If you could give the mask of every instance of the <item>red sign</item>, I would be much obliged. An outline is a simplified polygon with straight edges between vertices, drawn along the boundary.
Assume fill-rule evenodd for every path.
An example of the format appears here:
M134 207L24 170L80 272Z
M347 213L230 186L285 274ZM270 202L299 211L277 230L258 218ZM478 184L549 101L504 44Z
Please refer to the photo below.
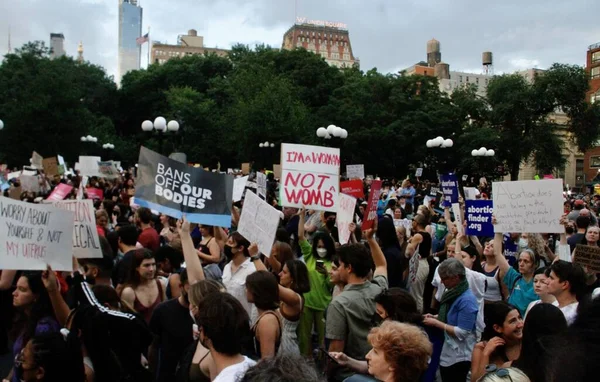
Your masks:
M364 193L363 184L362 180L351 180L349 181L345 181L340 183L340 192L344 194L352 196L356 198L364 198Z
M372 228L375 220L377 217L377 206L382 190L382 180L373 180L369 197L367 209L364 217L362 226L362 230L367 230Z
M104 198L103 191L100 189L91 187L86 189L87 195L88 195L88 199L96 199L103 200Z
M69 185L63 183L59 183L54 189L47 199L48 200L53 201L57 201L64 200L65 197L72 191L73 187Z

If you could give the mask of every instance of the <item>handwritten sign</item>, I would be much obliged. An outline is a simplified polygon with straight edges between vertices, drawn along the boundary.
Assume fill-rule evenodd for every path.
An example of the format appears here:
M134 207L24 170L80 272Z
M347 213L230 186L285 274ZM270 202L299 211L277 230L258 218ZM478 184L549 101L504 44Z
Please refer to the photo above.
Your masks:
M564 230L560 222L563 211L562 179L553 179L540 182L534 181L493 182L492 186L494 213L497 220L495 227L495 232L520 232L543 233L558 233Z
M233 186L233 194L232 198L233 202L236 202L241 200L243 196L246 185L249 177L247 176L246 176L234 179Z
M244 205L238 226L238 232L245 238L252 243L257 243L260 252L268 257L270 256L280 218L280 212L251 192L247 192L244 202Z
M61 210L71 211L74 215L73 234L73 255L77 258L101 258L103 257L100 245L96 224L95 214L92 200L85 200L58 201L51 204Z
M73 188L74 187L63 183L59 183L54 189L47 199L45 200L52 201L58 201L63 200L66 196L70 194Z
M378 202L382 192L382 180L373 180L371 186L367 208L365 212L362 226L362 230L367 230L373 227L374 222L377 217L377 208Z
M357 179L343 182L340 182L340 192L344 194L352 196L356 198L364 198L364 189L362 180Z
M443 196L443 207L449 206L453 203L458 203L458 182L456 176L452 174L446 175L441 175L441 184Z
M492 237L494 234L494 228L492 222L493 202L488 200L465 200L466 211L467 235L471 235L487 237Z
M91 177L98 177L102 176L99 171L98 161L99 162L101 161L101 157L93 156L79 156L79 161L75 169L80 171L80 175L83 175Z
M361 180L365 178L364 171L364 165L362 164L357 164L355 165L348 165L346 166L347 178L350 179L361 179Z
M336 220L339 236L339 241L341 245L348 243L351 233L349 227L353 221L355 210L356 203L357 199L347 194L340 193L338 201L339 201L338 209L337 213Z
M300 207L304 206L308 209L327 211L337 211L338 204L339 184L340 154L339 149L315 146L291 144L283 143L282 148L282 180L280 189L282 205L288 207Z
M52 176L59 175L58 162L56 157L52 157L48 158L44 158L42 162L43 166L44 173L48 176Z
M29 270L45 270L48 263L56 271L66 271L72 269L72 247L73 213L56 208L50 205L26 203L6 198L0 196L0 250L0 269Z
M267 185L267 181L266 176L265 174L261 172L257 172L256 174L257 188L257 192L258 196L264 200L266 200Z
M600 247L577 244L575 250L573 262L581 265L587 268L590 272L592 271L595 273L600 273Z

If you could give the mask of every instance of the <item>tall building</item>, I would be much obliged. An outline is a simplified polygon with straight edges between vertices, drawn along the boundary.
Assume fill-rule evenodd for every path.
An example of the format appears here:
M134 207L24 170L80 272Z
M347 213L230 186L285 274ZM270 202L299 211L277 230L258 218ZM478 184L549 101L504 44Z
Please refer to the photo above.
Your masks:
M151 62L161 64L175 57L182 57L190 55L200 55L213 53L222 57L227 57L229 53L229 50L205 47L203 36L198 36L196 30L192 29L188 31L187 35L178 35L178 43L175 45L165 44L158 42L153 42L151 50Z
M333 66L340 67L351 67L355 65L359 65L359 59L353 55L352 47L349 36L349 33L346 24L315 20L308 20L304 18L297 18L295 25L290 28L284 35L283 40L282 49L291 50L297 48L302 48L319 55L324 58L327 63Z
M62 33L50 33L50 58L53 59L63 56L66 54L64 47L64 42L65 38Z
M83 63L84 62L84 58L83 56L84 50L82 41L80 41L80 42L78 45L78 50L77 48L78 55L77 60L79 63Z
M586 69L590 75L590 82L589 99L591 103L600 102L600 42L588 47L586 65Z
M122 77L128 72L132 70L139 70L141 65L141 45L137 44L136 39L142 36L142 9L138 4L138 0L119 0L119 15L118 56L118 66L116 82L120 85Z

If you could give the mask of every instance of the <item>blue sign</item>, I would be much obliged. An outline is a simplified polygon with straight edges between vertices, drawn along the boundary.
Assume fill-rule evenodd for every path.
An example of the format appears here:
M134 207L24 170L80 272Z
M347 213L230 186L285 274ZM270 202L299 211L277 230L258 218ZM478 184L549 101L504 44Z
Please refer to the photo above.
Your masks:
M516 263L516 260L518 252L518 245L511 238L511 233L504 233L503 238L503 254L511 266Z
M492 223L493 201L489 200L467 200L465 203L465 211L467 227L467 235L471 235L485 237L494 237L494 228Z
M452 203L458 203L459 194L458 187L458 181L456 175L453 174L441 175L441 186L444 200L443 201L443 207L450 207Z

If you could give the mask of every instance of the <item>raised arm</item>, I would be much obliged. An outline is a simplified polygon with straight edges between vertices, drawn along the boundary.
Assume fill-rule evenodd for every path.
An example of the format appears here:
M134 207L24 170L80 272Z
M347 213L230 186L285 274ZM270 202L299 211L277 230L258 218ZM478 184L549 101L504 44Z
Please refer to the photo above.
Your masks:
M193 241L190 234L190 224L184 216L182 219L177 222L177 225L181 240L182 246L189 282L192 285L197 282L205 279L204 272L200 260L194 247Z
M305 207L301 207L298 213L299 217L298 230L298 240L304 240L306 239L305 234Z
M232 206L232 222L233 226L237 227L239 223L240 215L239 210L234 206Z
M449 235L452 231L452 229L455 225L456 224L452 221L450 212L450 208L449 206L445 206L444 209L444 217Z
M58 283L55 272L51 268L48 264L46 271L42 271L42 281L47 291L50 298L55 315L60 325L64 327L66 325L68 317L70 313L70 308L64 300L60 292Z
M382 275L387 278L387 262L383 253L380 247L374 237L377 225L377 219L372 229L365 231L365 236L367 239L368 243L375 266L375 270L372 276Z
M498 232L494 236L494 253L496 261L499 267L500 276L500 280L502 280L508 271L510 267L508 262L502 252L503 250L503 234Z
M1 272L0 277L0 291L10 289L13 284L15 276L17 271L15 270L9 270L5 269L0 271Z

